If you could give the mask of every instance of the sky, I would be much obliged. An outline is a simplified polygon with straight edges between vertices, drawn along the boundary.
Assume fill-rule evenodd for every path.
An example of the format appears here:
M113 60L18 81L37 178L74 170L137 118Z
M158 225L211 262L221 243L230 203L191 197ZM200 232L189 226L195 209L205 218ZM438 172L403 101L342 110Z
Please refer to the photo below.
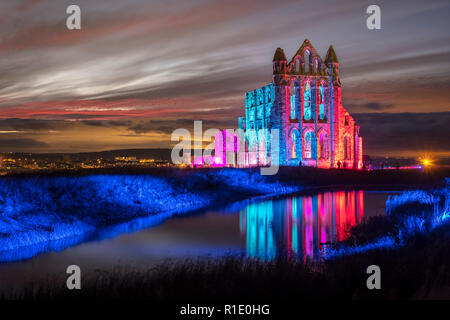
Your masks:
M236 128L238 116L243 116L245 92L270 83L272 75L272 58L277 47L283 48L289 60L307 37L323 59L329 45L333 44L340 63L340 77L342 85L342 103L360 125L364 141L364 153L374 156L394 156L415 157L425 153L439 157L450 157L450 1L445 1L284 0L280 1L252 0L11 0L0 2L0 152L68 152L95 151L126 148L169 148L171 132L177 128L191 128L194 120L204 120L204 128ZM381 7L381 30L369 30L366 26L366 7L375 3ZM66 7L76 3L81 9L81 30L68 30L66 26Z

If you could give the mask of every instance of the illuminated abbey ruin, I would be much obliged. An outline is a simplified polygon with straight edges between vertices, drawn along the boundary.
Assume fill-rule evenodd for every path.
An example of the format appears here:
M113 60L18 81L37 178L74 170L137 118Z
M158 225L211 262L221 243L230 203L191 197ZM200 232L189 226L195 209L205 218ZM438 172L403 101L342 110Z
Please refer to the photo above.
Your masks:
M279 129L279 165L298 165L315 166L325 168L339 167L346 168L362 168L362 139L359 132L359 128L341 103L341 85L339 77L339 62L332 46L329 48L324 62L309 41L306 39L291 60L288 63L282 48L277 48L273 60L273 79L271 83L265 86L246 93L245 102L245 118L239 118L239 128L246 132L246 150L251 151L256 151L254 157L249 157L246 161L250 165L267 165L271 160L269 135L271 129Z
M320 57L307 38L289 62L282 49L277 47L273 60L273 76L270 84L246 93L245 100L245 117L240 117L238 121L239 130L235 131L225 130L217 132L215 142L215 156L194 159L194 165L231 166L263 166L272 165L313 166L323 168L362 168L362 139L359 132L359 127L341 103L341 85L339 77L339 63L333 47L329 47L325 60ZM278 131L278 148L272 145L274 129Z

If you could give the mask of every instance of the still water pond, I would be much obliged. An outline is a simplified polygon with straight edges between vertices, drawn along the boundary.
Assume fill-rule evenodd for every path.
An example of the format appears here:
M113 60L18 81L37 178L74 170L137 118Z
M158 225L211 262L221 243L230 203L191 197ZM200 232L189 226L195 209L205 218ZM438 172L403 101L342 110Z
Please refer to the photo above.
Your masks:
M379 192L357 190L349 191L325 192L311 195L293 196L236 206L223 210L209 211L199 214L170 218L159 225L131 233L125 233L113 238L85 242L58 252L47 252L23 261L0 264L0 286L11 286L18 282L33 280L57 273L64 274L68 265L77 264L85 271L97 269L110 269L117 265L133 267L149 267L166 259L195 258L201 256L213 257L228 254L241 254L266 260L272 259L278 255L298 256L302 259L317 259L323 246L336 240L344 240L349 227L361 222L364 217L383 215L385 211L385 202L388 196L395 192Z

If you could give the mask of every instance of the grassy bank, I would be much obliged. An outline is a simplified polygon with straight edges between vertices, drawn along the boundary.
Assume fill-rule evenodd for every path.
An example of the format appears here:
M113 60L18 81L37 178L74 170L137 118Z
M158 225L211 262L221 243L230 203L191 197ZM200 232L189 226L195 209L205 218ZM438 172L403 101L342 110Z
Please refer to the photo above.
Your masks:
M280 167L278 173L273 176L266 176L265 179L272 182L276 181L286 183L301 183L308 186L351 185L360 185L371 186L378 188L381 186L388 186L396 188L425 188L434 187L440 184L445 177L450 177L450 168L432 168L424 170L379 170L371 171L328 169L322 169L310 167ZM242 171L247 172L249 176L260 175L260 168L239 169L225 168L194 168L196 169L186 168L182 169L166 167L155 168L99 168L72 170L45 170L26 173L11 174L9 177L21 178L32 177L56 177L60 176L69 177L77 177L91 175L149 175L155 177L160 177L189 180L198 175L207 176L214 175L215 172L230 172L230 176L234 176L233 171Z
M28 246L78 235L143 217L162 216L166 218L173 214L179 214L262 195L281 195L301 190L301 183L284 183L269 179L251 171L225 169L205 172L193 171L189 174L181 174L176 171L167 171L167 175L159 174L97 174L66 176L54 175L43 175L8 177L0 178L0 251L16 249L22 246Z

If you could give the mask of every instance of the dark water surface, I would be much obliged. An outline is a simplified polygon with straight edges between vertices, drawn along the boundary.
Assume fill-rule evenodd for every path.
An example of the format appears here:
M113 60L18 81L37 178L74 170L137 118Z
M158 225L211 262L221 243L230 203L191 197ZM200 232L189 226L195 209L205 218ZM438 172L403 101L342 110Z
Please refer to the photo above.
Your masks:
M302 259L318 259L322 247L333 241L345 239L348 228L360 222L365 217L385 214L385 202L388 196L396 192L378 192L357 190L348 191L325 192L312 195L292 196L283 198L252 203L234 209L211 211L189 216L169 218L159 225L131 233L125 233L115 237L81 243L58 252L49 252L40 254L28 260L0 264L0 287L10 287L20 283L37 280L53 274L64 276L67 266L74 264L79 266L83 272L99 269L108 270L117 265L142 268L153 266L167 259L176 259L220 256L226 254L241 254L266 260L272 259L278 255L298 256Z

